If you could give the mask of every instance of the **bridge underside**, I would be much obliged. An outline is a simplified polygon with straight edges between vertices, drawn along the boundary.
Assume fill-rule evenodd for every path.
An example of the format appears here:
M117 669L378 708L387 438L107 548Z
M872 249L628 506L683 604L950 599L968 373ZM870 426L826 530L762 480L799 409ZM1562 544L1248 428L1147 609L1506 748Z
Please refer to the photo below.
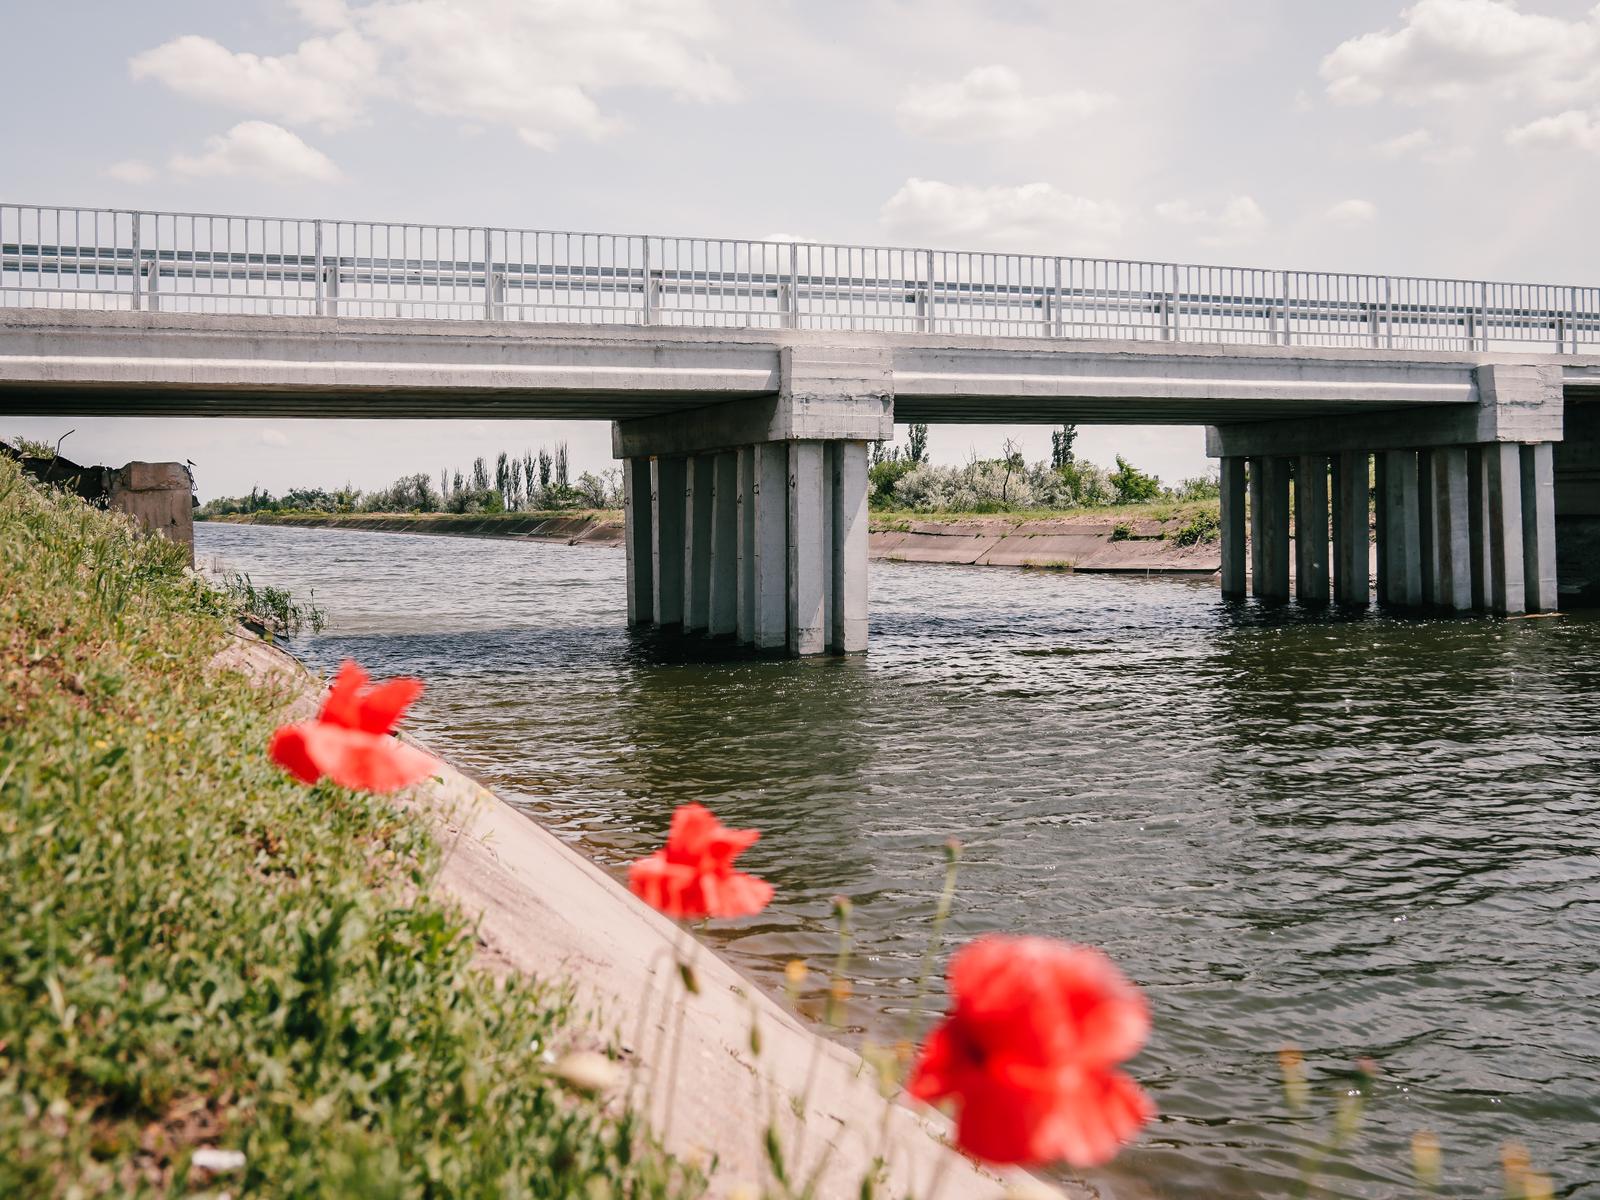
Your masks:
M864 649L866 638L866 512L868 443L890 437L896 422L1197 424L1208 427L1209 452L1222 460L1224 594L1366 606L1373 596L1392 607L1517 612L1555 607L1558 520L1562 523L1563 588L1575 597L1600 584L1600 430L1588 415L1600 410L1600 357L802 331L523 325L515 323L0 309L0 414L293 417L610 419L627 497L630 620L740 638L757 647L800 654ZM1556 452L1570 410L1584 432L1567 453ZM1367 564L1377 541L1375 582Z

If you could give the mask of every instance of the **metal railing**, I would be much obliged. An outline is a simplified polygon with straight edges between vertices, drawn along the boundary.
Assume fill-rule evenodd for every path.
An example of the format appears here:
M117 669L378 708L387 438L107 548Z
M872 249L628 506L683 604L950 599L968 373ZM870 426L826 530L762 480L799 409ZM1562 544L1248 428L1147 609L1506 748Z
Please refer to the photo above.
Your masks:
M1600 288L1193 265L1093 258L687 237L538 231L483 227L64 208L0 203L0 306L372 317L407 317L608 324L832 329L1309 346L1474 350L1540 347L1561 354L1600 344Z

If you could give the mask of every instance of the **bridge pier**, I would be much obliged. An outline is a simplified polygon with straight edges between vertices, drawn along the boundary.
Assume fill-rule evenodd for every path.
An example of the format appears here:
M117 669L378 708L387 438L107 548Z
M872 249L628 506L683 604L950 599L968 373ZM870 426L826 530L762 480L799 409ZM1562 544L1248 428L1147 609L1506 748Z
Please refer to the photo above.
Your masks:
M1564 398L1559 370L1493 363L1474 369L1478 402L1435 413L1384 414L1340 421L1317 419L1245 423L1208 429L1209 452L1222 459L1223 592L1243 594L1244 520L1240 511L1248 495L1251 592L1262 599L1286 599L1284 526L1289 464L1294 463L1295 595L1302 603L1326 600L1326 537L1328 502L1325 463L1333 465L1333 554L1335 597L1340 605L1363 607L1369 602L1368 475L1371 462L1377 603L1390 608L1514 614L1554 610L1557 606L1555 443L1563 436Z

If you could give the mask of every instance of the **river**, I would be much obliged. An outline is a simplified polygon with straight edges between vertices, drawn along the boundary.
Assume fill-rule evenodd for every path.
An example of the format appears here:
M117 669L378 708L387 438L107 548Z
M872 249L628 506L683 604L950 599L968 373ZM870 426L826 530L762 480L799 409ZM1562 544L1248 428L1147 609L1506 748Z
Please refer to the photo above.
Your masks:
M617 548L201 523L196 555L317 599L332 623L293 648L318 667L352 656L378 675L418 674L429 686L411 724L429 744L612 868L659 844L676 804L703 800L728 823L764 831L741 862L778 885L771 910L713 936L746 971L774 982L788 959L832 954L831 897L854 901L858 952L852 1020L887 1037L907 1008L951 836L964 846L953 938L1001 928L1100 945L1148 992L1156 1025L1149 1047L1130 1066L1162 1110L1142 1141L1090 1180L1109 1198L1282 1196L1326 1139L1360 1056L1379 1064L1359 1135L1321 1171L1330 1195L1411 1196L1411 1135L1431 1129L1443 1145L1446 1196L1499 1196L1501 1144L1520 1141L1564 1196L1600 1196L1600 619L1571 614L1533 620L1340 618L1221 601L1208 583L873 563L871 653L846 659L760 660L630 633L624 622L623 557ZM1303 1050L1315 1098L1305 1111L1288 1108L1277 1067L1283 1045Z

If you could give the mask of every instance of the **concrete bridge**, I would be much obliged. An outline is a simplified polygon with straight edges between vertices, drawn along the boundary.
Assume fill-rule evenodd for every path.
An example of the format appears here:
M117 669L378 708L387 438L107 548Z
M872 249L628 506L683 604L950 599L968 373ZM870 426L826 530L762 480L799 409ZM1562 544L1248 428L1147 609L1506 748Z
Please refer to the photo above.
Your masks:
M865 649L867 448L902 422L1198 424L1221 463L1223 595L1365 607L1372 600L1402 609L1520 613L1596 598L1600 583L1600 290L906 249L0 206L0 414L584 418L611 420L626 487L629 617L800 654Z

